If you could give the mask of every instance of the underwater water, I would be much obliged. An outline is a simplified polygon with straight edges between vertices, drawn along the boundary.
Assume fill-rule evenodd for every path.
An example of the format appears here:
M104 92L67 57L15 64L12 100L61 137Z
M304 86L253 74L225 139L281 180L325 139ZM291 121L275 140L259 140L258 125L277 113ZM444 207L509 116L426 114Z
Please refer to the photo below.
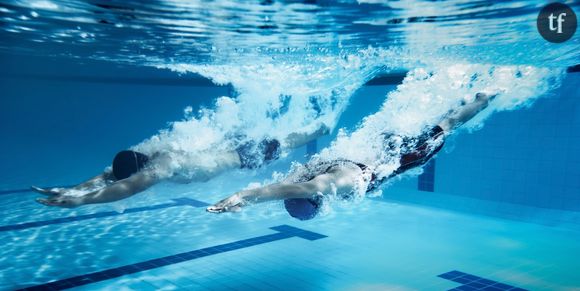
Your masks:
M559 45L545 41L536 30L536 17L547 1L263 1L254 3L243 1L89 1L0 1L1 124L0 171L1 226L0 290L27 288L141 290L165 289L404 290L580 290L578 239L580 232L580 159L580 76L580 40L577 34ZM383 132L417 136L466 102L472 102L478 92L498 95L485 110L451 134L442 152L428 164L388 181L381 188L351 202L333 201L314 220L298 221L287 214L281 201L251 206L238 213L212 215L204 207L242 189L277 182L310 159L350 159L373 167L379 177L389 176L399 165L383 147ZM33 200L40 196L27 190L31 184L49 187L75 184L107 168L116 152L129 147L149 155L161 152L172 158L170 171L191 179L198 167L215 165L220 154L247 140L282 139L292 133L313 131L324 123L332 132L306 147L283 152L281 159L256 170L233 169L205 183L162 183L128 199L112 203L64 209L42 206ZM580 2L567 1L572 10L580 12Z

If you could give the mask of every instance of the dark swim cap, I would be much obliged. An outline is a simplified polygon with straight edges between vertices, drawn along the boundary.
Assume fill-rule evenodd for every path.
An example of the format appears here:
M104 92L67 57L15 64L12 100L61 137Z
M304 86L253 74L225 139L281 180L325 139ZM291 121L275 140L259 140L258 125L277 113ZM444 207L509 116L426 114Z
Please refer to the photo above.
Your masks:
M287 211L291 216L300 220L309 220L315 217L318 213L322 202L321 199L297 198L289 199L284 200L284 204Z
M136 173L144 168L149 159L146 155L135 151L125 150L117 153L114 159L112 164L113 174L117 180L125 179Z

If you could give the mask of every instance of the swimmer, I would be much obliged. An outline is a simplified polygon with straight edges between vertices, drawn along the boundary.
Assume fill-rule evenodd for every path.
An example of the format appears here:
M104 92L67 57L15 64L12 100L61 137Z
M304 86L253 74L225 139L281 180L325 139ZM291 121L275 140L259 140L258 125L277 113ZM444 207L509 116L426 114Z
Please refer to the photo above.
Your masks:
M47 198L39 198L35 200L43 205L72 208L87 204L107 203L127 198L143 191L160 182L168 179L178 182L205 182L228 170L239 168L254 169L278 158L282 150L297 148L323 135L329 134L330 129L322 123L314 131L307 133L292 133L280 142L275 139L265 139L260 142L251 141L243 143L234 150L220 153L207 153L215 156L215 165L211 166L197 165L193 172L189 172L186 181L181 180L178 173L160 176L155 169L170 169L171 157L166 153L155 153L149 156L135 151L127 150L119 152L115 157L110 168L103 173L71 188L56 188L50 189L31 186L32 190L48 196ZM91 191L81 196L70 195L73 191Z
M375 190L385 181L410 169L422 166L438 152L443 146L445 136L483 110L496 95L489 95L482 93L477 93L474 101L468 104L462 104L460 108L449 113L439 124L420 136L415 138L403 137L391 134L385 134L385 148L393 148L393 142L397 140L401 141L400 166L390 176L379 178L370 166L350 160L340 159L329 161L311 161L301 168L305 174L301 174L297 177L290 176L282 182L272 184L259 188L241 191L207 208L208 213L239 212L243 206L274 200L284 200L285 206L290 215L301 220L306 220L315 217L322 203L323 196L335 193L339 197L348 199L353 196L353 190L361 178L367 183L366 193Z

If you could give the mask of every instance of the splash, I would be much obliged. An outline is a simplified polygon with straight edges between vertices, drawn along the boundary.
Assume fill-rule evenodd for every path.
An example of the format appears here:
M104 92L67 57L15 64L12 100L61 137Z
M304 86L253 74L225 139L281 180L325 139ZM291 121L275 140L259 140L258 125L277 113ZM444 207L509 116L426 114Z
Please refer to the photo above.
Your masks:
M185 63L152 63L155 67L170 69L182 74L194 72L209 78L218 84L231 84L236 91L232 96L224 96L217 99L213 108L201 110L194 115L192 108L186 108L185 120L174 122L166 129L133 148L146 153L167 152L171 154L173 163L171 172L187 172L201 165L210 166L216 165L216 153L230 151L246 140L259 140L266 137L282 139L291 133L311 131L322 122L333 129L341 114L348 105L350 96L367 81L379 73L402 67L417 67L410 71L401 85L386 96L386 100L378 112L364 119L353 133L341 128L335 142L315 158L326 160L338 158L358 161L375 167L381 176L387 176L398 167L397 160L384 150L383 133L390 132L406 136L415 136L435 125L451 111L459 107L461 103L473 101L477 92L500 95L487 108L460 129L471 131L481 128L488 117L495 112L530 106L536 99L559 86L564 70L560 68L546 68L522 65L477 64L447 60L439 55L426 56L422 59L405 50L368 48L357 52L334 55L307 54L301 59L258 54L234 61L230 59L216 60L210 65L196 65ZM231 137L244 136L243 141Z
M401 85L395 90L387 94L386 100L378 112L365 118L353 133L342 130L337 139L330 147L322 151L316 158L325 160L348 159L366 164L375 168L379 178L388 176L399 167L399 157L393 157L392 152L385 151L384 133L394 133L405 136L417 136L440 122L445 116L465 102L470 102L474 100L476 93L499 94L488 107L456 131L472 131L483 127L484 121L495 112L518 109L532 105L534 101L560 85L564 70L560 69L525 66L499 66L488 64L466 64L446 65L442 64L426 68L418 68L409 72Z
M233 150L240 143L249 140L260 140L267 137L282 140L292 133L311 132L317 129L322 123L331 128L335 126L341 114L348 105L350 96L367 81L379 73L402 65L406 60L401 52L394 50L369 48L355 53L334 55L306 55L302 58L276 58L271 56L255 55L245 60L217 62L211 65L195 65L184 63L165 64L155 63L155 67L170 69L182 74L194 72L209 78L218 84L231 84L236 91L232 96L223 96L217 99L212 109L202 109L194 115L192 108L186 108L184 120L171 123L170 128L163 130L158 134L135 146L134 149L149 154L156 152L166 152L172 156L173 165L171 171L178 172L202 165L211 167L216 164L215 153Z

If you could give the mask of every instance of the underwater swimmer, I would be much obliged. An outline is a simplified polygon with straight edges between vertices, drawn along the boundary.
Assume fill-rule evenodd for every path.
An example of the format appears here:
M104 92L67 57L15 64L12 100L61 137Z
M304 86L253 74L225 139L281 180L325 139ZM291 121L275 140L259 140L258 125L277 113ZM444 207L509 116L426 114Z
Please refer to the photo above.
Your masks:
M119 152L115 157L110 168L103 173L71 188L60 188L48 189L32 186L32 190L48 196L48 198L39 198L35 200L43 205L71 208L87 204L107 203L127 198L141 192L158 183L168 179L178 182L205 182L228 170L239 168L254 169L278 158L282 149L291 149L299 147L321 136L329 133L329 128L322 123L317 129L308 133L291 133L281 142L275 139L265 139L260 142L251 141L242 144L232 151L217 153L205 153L215 155L215 165L211 166L198 165L189 173L187 181L179 180L178 172L161 176L156 169L170 169L171 157L166 153L156 153L149 156L142 153L128 150ZM71 195L72 192L88 192L82 195Z
M402 137L390 134L385 134L385 146L388 150L393 147L393 140L400 140L400 166L390 175L380 179L370 166L350 160L340 159L329 161L312 161L303 166L303 173L296 177L289 176L286 180L259 188L241 191L207 208L208 212L216 213L229 212L236 212L247 205L275 200L284 200L285 206L290 215L301 220L306 220L315 217L322 204L322 196L334 193L340 198L347 199L353 196L355 187L362 178L367 186L366 193L375 190L385 181L410 169L424 165L431 158L443 147L444 139L451 131L469 120L486 107L496 95L487 95L483 93L477 93L474 101L464 105L449 113L441 122L426 133L414 138Z

